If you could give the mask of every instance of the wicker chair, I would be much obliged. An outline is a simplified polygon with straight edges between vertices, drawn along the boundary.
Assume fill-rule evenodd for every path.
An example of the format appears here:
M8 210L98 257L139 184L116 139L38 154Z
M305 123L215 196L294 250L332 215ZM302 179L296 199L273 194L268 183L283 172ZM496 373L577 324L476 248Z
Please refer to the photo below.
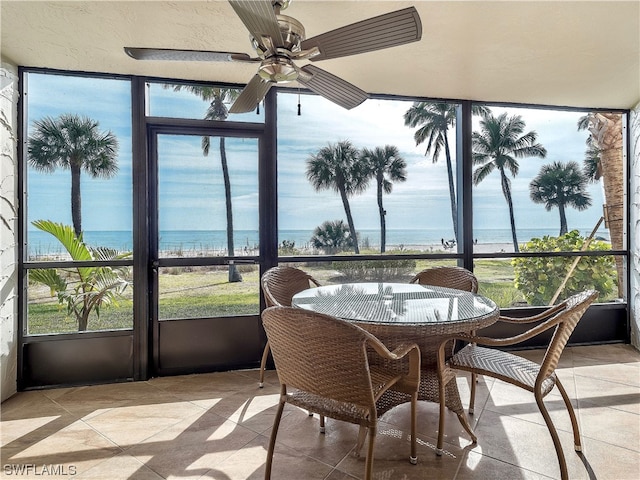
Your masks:
M263 291L267 307L276 306L291 306L291 298L297 293L311 287L321 285L312 276L301 270L296 268L285 266L276 266L266 271L263 275L261 281ZM259 387L263 388L266 364L270 350L269 342L267 341L263 353L260 366Z
M446 384L456 379L453 369L457 369L493 377L520 387L533 393L551 435L557 454L562 480L568 480L566 463L559 437L543 401L544 397L557 385L569 414L573 430L575 450L581 452L581 442L576 417L569 398L555 371L561 355L568 340L575 327L589 306L597 298L597 291L586 291L575 295L535 316L523 318L500 317L499 321L520 324L536 322L537 324L522 334L507 338L497 339L483 337L459 335L449 337L449 339L460 339L470 343L446 361L447 340L441 342L438 353L438 373L440 384L440 414L437 450L438 455L442 454L444 426L444 406L443 402ZM536 363L510 353L493 348L486 348L477 345L499 347L515 345L553 328L553 334L541 364Z
M286 402L319 413L323 416L361 425L355 452L358 456L368 432L369 438L365 464L365 480L371 479L375 436L379 417L388 410L401 403L411 402L410 462L416 464L416 413L417 395L420 378L420 352L416 344L403 345L391 352L375 337L358 326L334 317L292 307L275 307L267 308L262 315L263 324L268 337L281 386L280 400L271 435L264 478L270 480L276 436ZM382 367L392 362L404 365L403 371ZM378 363L368 361L375 354L382 360Z
M439 267L427 268L416 274L409 282L414 283L452 288L466 291L474 293L478 293L478 282L476 276L470 271L464 268L456 266L441 266ZM468 411L473 416L475 403L477 376L474 372L471 376L469 408ZM470 333L475 334L475 332Z
M417 283L423 285L429 285L445 287L477 293L478 291L478 281L473 273L461 267L453 266L442 266L425 269L416 274L410 281L410 283Z

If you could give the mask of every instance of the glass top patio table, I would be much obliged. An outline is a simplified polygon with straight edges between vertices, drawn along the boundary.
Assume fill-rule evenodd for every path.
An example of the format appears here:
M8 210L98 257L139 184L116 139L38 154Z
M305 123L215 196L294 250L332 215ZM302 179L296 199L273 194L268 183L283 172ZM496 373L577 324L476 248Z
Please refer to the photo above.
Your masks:
M373 334L391 350L402 344L417 343L421 352L421 376L418 399L439 403L439 383L437 375L437 350L446 335L457 333L469 333L495 323L499 316L499 308L492 300L474 293L448 288L425 285L381 282L377 283L357 283L322 286L305 290L294 295L292 299L292 306L330 315L353 322ZM471 436L475 437L464 411L456 382L448 382L445 388L445 405L458 416L460 423Z
M498 306L491 300L478 294L448 288L416 284L390 283L358 283L330 285L307 289L293 296L292 305L301 308L327 314L358 323L393 326L423 326L425 333L440 334L466 332L482 328L496 322L499 312Z

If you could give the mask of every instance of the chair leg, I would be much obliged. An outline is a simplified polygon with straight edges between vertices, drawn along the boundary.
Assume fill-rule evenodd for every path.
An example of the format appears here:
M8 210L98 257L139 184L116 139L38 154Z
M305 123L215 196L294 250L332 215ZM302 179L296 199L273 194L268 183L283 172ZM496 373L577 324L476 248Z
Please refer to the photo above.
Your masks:
M412 395L411 404L411 446L410 463L416 466L417 462L417 441L416 437L417 423L417 392Z
M474 414L475 399L476 393L476 386L478 378L476 373L472 372L471 375L470 396L470 400L469 407L468 411L470 415ZM469 333L473 336L476 336L476 331L474 330ZM475 343L471 345L476 345Z
M471 438L473 444L477 443L477 437L474 432L464 412L456 414L458 415L458 417L459 421L463 427L467 432Z
M476 392L476 385L478 380L477 378L477 374L472 372L471 376L470 395L470 401L468 411L469 414L472 415L474 414L474 408Z
M439 381L439 421L437 442L436 451L436 455L441 456L443 452L443 445L444 431L445 419L446 407L445 403L446 401L445 390L446 386L443 381Z
M447 398L447 390L451 382L453 383L448 394L452 396L457 395L456 376L449 371L449 376L447 380L447 374L443 374L439 378L439 423L438 440L436 450L436 455L442 455L443 451L443 444L445 417L445 413ZM448 407L457 414L460 423L470 436L473 444L477 443L477 437L474 432L462 407L459 397L455 405Z
M359 458L361 450L364 444L365 438L366 440L367 429L365 426L361 425L359 429L356 447L355 446L354 456Z
M270 480L271 476L272 464L274 452L277 433L283 412L285 402L281 400L279 403L278 409L275 417L269 444L266 463L265 470L265 480Z
M267 361L270 350L269 342L267 340L267 342L263 351L263 353L260 366L259 381L259 388L262 388L264 384L264 378L266 366Z
M539 391L534 392L535 398L552 438L557 455L561 474L561 480L568 480L569 478L565 459L560 440L551 418L544 404L542 396Z
M364 480L371 480L372 476L372 471L374 451L374 446L377 427L373 426L368 428L369 438L368 448L367 453L365 465L365 473Z
M575 451L579 452L582 451L580 434L577 420L571 401L568 396L563 386L558 378L556 376L556 385L562 396L571 420L574 438L574 445Z

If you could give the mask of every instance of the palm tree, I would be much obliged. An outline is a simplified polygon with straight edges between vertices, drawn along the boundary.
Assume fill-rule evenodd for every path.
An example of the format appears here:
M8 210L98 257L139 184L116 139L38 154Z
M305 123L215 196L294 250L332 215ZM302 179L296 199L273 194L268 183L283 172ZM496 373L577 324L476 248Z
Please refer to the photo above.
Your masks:
M432 158L433 163L437 163L440 153L444 149L448 175L451 210L454 234L454 239L458 240L457 206L455 188L455 179L453 171L451 155L448 139L448 130L455 125L458 105L451 103L415 102L404 115L405 125L412 127L420 126L413 135L417 145L427 142L426 156L433 151ZM476 115L485 115L490 111L487 107L480 105L472 105L472 113Z
M570 206L580 211L587 209L591 204L591 199L586 190L588 180L583 174L578 163L574 161L563 163L557 161L542 167L539 173L530 183L530 197L534 203L543 203L548 211L557 206L560 217L560 237L568 232L565 208Z
M89 118L75 114L63 114L56 118L46 117L34 122L33 133L29 136L27 151L29 165L39 171L51 173L58 168L71 170L71 210L73 226L76 235L80 238L82 231L81 198L81 174L83 170L93 178L112 178L118 171L117 161L118 143L114 134L109 131L100 131L98 122Z
M229 113L227 105L232 103L238 96L240 92L236 89L197 85L172 85L174 91L179 91L183 89L200 97L205 101L211 102L205 114L204 120L227 120ZM231 186L226 151L225 136L219 136L219 147L225 192L228 256L234 256L233 222ZM242 282L242 277L235 265L229 264L229 282ZM210 149L210 136L204 136L201 143L204 156L208 156Z
M377 189L377 200L380 218L381 236L381 253L385 253L386 237L386 222L385 218L386 212L383 206L383 193L391 193L394 182L402 182L406 181L406 162L400 155L398 148L395 146L386 145L385 147L377 147L372 150L365 148L361 151L361 158L368 166L370 170L370 175L376 179Z
M594 137L590 134L587 138L586 142L587 148L585 152L585 157L583 163L583 170L584 174L590 182L596 182L601 178L602 174L601 162L600 160L601 152ZM585 130L589 128L589 115L585 115L578 120L578 130Z
M332 221L325 221L320 226L316 227L310 240L314 248L322 249L329 254L334 254L344 250L353 246L354 242L349 229L342 220L336 220Z
M54 268L29 270L29 280L49 287L51 294L57 296L60 304L66 304L68 313L73 314L77 321L79 331L86 331L91 313L94 312L99 319L101 308L117 303L129 285L127 278L130 273L128 267L90 266L72 267L60 271ZM48 220L37 220L32 223L37 228L54 236L63 246L73 261L107 261L131 258L131 252L121 253L105 247L93 248L86 245L70 226Z
M517 176L519 169L519 164L517 159L529 157L546 158L546 150L541 144L537 143L537 135L535 131L531 131L523 135L525 123L519 115L508 117L505 112L497 118L491 113L484 115L480 123L481 132L472 131L473 164L480 166L473 172L473 184L477 185L496 169L500 173L501 183L503 194L508 204L514 251L519 253L519 248L516 234L512 195L511 194L511 181L507 176L506 171L510 172L513 177Z
M360 253L354 224L348 199L352 195L362 192L366 188L369 179L367 167L360 158L358 150L347 139L320 149L315 155L311 155L307 160L307 166L306 175L316 191L331 189L339 193L344 207L356 254Z
M625 190L623 148L623 116L617 113L593 112L581 118L578 124L578 129L589 129L593 149L587 151L587 156L593 156L593 152L597 151L598 171L602 178L605 198L605 226L609 229L611 240L611 245L614 250L624 250L624 200ZM625 268L622 256L615 256L618 279L618 296L623 297L624 274Z

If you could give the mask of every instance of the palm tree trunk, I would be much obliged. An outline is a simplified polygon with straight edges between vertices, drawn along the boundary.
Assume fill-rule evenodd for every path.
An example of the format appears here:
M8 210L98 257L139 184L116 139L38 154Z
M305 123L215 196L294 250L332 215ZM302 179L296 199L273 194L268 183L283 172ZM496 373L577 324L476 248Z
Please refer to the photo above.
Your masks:
M360 253L358 244L358 240L352 216L346 192L343 186L339 187L341 197L347 218L347 220L353 241L355 255Z
M510 218L510 222L512 234L512 239L514 248L514 252L518 253L519 249L516 232L513 204L512 198L510 190L509 181L505 174L503 170L500 170L502 186L503 193L508 204Z
M560 233L559 235L561 236L567 233L568 229L565 207L563 203L559 203L558 207L559 211L560 219Z
M622 127L622 114L596 113L590 115L590 121L589 130L596 142L600 151L600 160L605 198L605 226L609 229L612 249L617 250L623 250L624 220L624 174L622 148L623 144ZM621 256L615 256L618 284L618 296L622 298L624 293L624 264Z
M228 166L226 155L225 137L220 137L220 145L221 163L225 189L226 212L227 222L227 235L228 255L233 257L234 253L233 223L231 193L231 189ZM229 273L228 278L229 282L242 282L242 277L234 264L229 263Z
M450 199L452 219L453 224L454 238L457 243L458 241L458 233L457 206L455 189L455 185L453 173L452 164L449 146L447 137L445 132L444 136L445 150L447 168L449 184Z
M70 166L71 176L71 205L72 221L75 233L78 238L80 238L82 230L81 221L81 185L80 181L81 177L81 167L77 163L72 161Z
M382 185L383 179L378 177L377 186L377 199L379 211L380 218L381 238L381 253L384 253L386 249L386 213L383 206L383 190Z

